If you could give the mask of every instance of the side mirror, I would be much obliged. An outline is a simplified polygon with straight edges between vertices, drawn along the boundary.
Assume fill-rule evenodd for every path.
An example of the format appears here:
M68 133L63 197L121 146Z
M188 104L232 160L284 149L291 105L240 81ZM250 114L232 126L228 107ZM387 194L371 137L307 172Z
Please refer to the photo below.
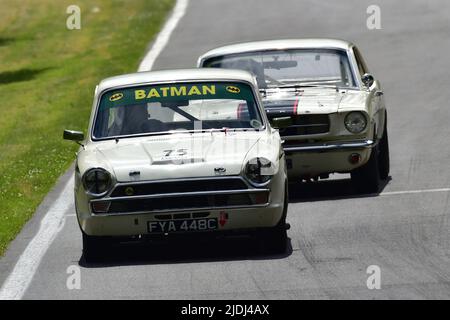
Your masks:
M370 73L365 73L362 77L361 79L364 85L368 88L370 88L373 84L375 80L374 79L373 75L369 74Z
M278 129L282 128L286 128L292 125L292 118L290 117L280 117L278 118L273 118L271 121L271 123L273 127Z
M68 130L64 130L63 137L63 139L67 140L71 140L77 142L83 141L84 139L84 134L83 132Z

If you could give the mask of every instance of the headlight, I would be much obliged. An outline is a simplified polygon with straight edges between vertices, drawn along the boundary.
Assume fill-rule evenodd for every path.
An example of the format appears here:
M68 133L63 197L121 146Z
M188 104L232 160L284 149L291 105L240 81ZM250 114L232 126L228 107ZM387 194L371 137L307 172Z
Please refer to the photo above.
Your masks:
M356 134L361 133L365 129L367 125L367 121L365 115L361 112L350 112L345 118L344 123L347 130L352 133Z
M248 180L252 183L258 185L265 184L271 179L274 174L274 169L272 164L270 160L265 158L259 157L250 160L245 167L245 175Z
M103 169L99 168L94 168L87 171L83 176L83 184L86 191L88 193L95 196L101 196L107 193L112 185L112 181L111 174L107 171Z

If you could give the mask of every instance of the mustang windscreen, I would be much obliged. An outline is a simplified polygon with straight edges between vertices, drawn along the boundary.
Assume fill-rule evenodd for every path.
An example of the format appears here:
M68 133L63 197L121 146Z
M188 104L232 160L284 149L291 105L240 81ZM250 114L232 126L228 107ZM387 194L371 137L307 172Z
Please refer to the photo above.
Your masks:
M277 50L246 53L230 55L212 58L206 61L203 67L207 67L233 69L242 69L253 73L257 78L259 88L265 88L295 85L330 85L340 87L356 87L355 81L353 76L351 70L346 52L341 50L327 49L319 50L298 49L294 50Z
M207 82L203 83L187 83L152 85L128 88L106 92L102 95L98 109L94 129L94 138L107 138L131 135L154 134L168 133L174 130L196 130L219 129L261 129L263 125L252 90L248 85L241 83L217 82Z

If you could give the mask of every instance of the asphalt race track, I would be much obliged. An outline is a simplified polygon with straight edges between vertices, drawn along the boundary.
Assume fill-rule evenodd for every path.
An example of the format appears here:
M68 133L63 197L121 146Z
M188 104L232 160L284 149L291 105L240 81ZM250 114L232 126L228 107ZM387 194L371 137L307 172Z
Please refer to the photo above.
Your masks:
M65 224L45 254L30 285L23 296L27 299L93 299L106 298L145 299L348 299L421 299L450 298L450 146L449 142L450 132L450 59L450 2L446 0L422 1L378 1L381 11L381 30L369 30L366 26L367 8L373 1L350 0L344 1L195 0L190 2L186 13L154 65L154 69L194 66L199 55L214 47L233 42L279 38L334 37L352 41L359 46L373 74L383 85L389 116L389 131L391 155L391 177L380 194L362 196L351 189L348 179L339 179L307 185L295 184L290 186L290 204L288 213L290 248L283 256L268 256L243 239L203 243L163 244L153 248L144 247L118 248L115 257L101 264L87 265L81 258L81 238L72 204L65 211ZM63 184L72 175L65 175L0 261L0 284L6 279L24 249L39 227L40 220L61 192ZM372 265L379 266L381 273L381 289L369 290L366 283L368 276L366 269ZM67 268L72 265L79 266L81 271L81 289L69 290L66 285L68 277Z

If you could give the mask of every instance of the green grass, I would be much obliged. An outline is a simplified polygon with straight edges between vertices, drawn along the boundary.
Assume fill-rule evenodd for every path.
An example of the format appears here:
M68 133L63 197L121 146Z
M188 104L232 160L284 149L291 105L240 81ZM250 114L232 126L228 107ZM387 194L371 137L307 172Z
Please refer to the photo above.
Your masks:
M143 56L150 40L155 36L173 5L174 0L95 0L77 0L76 4L81 8L81 30L66 30L66 8L74 1L36 0L0 0L0 185L0 256L4 254L8 244L18 233L59 177L74 161L77 144L62 140L62 133L65 128L86 131L95 85L104 77L136 71L140 60Z

